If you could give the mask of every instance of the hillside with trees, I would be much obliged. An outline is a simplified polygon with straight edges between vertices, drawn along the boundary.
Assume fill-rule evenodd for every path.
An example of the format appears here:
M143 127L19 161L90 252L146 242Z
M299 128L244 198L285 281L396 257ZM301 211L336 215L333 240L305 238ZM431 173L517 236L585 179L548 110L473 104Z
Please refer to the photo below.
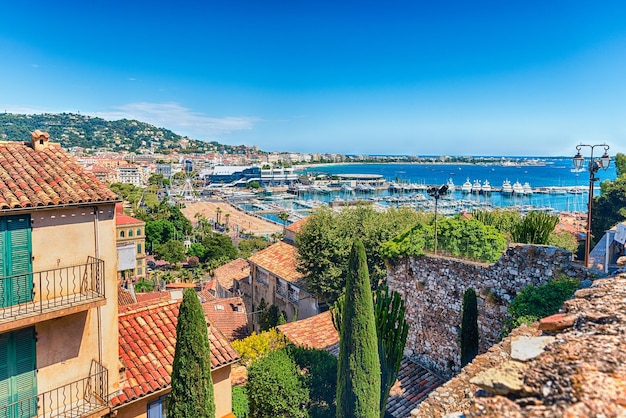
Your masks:
M166 153L172 151L185 153L206 152L221 152L231 154L246 153L246 147L225 145L214 141L210 142L202 141L184 137L164 128L159 128L147 123L134 120L123 119L115 121L108 121L102 118L85 115L68 113L49 113L28 115L22 114L0 113L0 140L17 141L30 141L30 133L37 129L47 131L51 136L51 141L60 143L65 148L81 147L88 151L95 150L118 152L122 151L135 152L143 150L148 150L159 153Z

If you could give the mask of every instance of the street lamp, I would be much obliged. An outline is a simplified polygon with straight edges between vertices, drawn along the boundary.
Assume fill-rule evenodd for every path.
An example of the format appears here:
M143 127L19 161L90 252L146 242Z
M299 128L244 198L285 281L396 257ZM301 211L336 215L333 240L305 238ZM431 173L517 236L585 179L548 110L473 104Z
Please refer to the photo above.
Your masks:
M582 147L588 147L591 149L591 153L588 166L588 170L590 174L589 183L587 222L585 242L585 253L584 264L588 269L589 265L590 242L591 234L592 208L594 188L594 184L598 179L595 175L599 170L601 168L605 170L610 166L610 159L608 152L609 146L604 143L592 145L584 144L576 145L577 153L573 159L575 169L578 170L583 169L585 160L580 151ZM604 154L599 158L594 159L593 155L595 147L604 147Z
M434 221L435 225L434 238L434 254L437 255L437 208L438 200L441 196L446 194L448 190L448 185L444 185L439 188L435 187L429 187L427 190L427 194L435 198L435 212L434 217L435 215Z

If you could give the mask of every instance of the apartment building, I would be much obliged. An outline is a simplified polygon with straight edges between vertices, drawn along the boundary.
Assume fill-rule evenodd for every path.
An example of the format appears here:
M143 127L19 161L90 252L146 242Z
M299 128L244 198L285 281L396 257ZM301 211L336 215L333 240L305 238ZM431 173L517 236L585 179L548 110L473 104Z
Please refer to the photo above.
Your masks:
M0 142L0 271L0 417L83 417L100 417L109 413L108 394L117 391L119 386L115 371L118 367L117 343L118 339L116 286L115 213L116 196L61 149L59 145L50 143L47 132L34 131L31 143L13 142Z
M252 314L252 324L253 330L258 330L258 316L253 314L263 299L267 306L276 305L280 311L285 313L286 320L291 321L296 317L302 319L310 317L319 313L319 309L317 299L307 291L302 279L302 275L296 270L298 248L283 241L280 241L254 254L248 259L250 266L250 278L249 283L241 282L240 286L244 301L251 300L251 306L245 306Z
M117 265L118 277L121 281L136 280L146 277L145 229L145 222L127 215L124 212L122 203L116 204L116 244L118 259Z

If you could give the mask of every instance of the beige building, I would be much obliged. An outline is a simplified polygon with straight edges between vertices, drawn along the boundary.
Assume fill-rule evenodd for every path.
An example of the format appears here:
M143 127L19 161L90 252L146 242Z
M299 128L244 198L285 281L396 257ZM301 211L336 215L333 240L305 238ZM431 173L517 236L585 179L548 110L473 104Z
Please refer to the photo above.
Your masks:
M248 260L250 264L250 283L240 283L244 301L251 300L251 306L245 308L254 313L263 299L267 306L276 305L280 311L285 313L285 319L290 322L295 317L302 319L310 317L319 313L318 303L315 297L306 290L300 273L296 269L298 248L283 241L280 241L252 255ZM252 330L258 330L258 315L252 315Z
M119 316L119 370L120 390L112 398L113 412L117 418L165 418L167 414L167 401L171 388L171 375L176 343L176 326L180 300L167 300L144 306L138 303L136 310L127 305ZM209 339L211 350L211 373L213 382L216 413L216 418L235 417L232 413L231 367L240 358L218 328L209 325Z
M118 279L124 281L131 280L135 280L146 277L145 229L145 222L124 214L123 207L121 203L116 204L116 244L118 259L117 267L118 273Z
M110 319L117 318L115 227L115 195L65 153L58 144L51 144L47 132L34 131L31 143L0 142L0 317L0 416L13 417L21 416L30 417L41 416L100 417L109 413L108 394L118 391L117 321Z

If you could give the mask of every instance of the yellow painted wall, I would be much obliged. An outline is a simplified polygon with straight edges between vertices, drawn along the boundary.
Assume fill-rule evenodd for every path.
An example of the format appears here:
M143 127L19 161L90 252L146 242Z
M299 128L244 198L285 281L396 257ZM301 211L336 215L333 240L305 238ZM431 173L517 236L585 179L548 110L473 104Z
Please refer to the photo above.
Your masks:
M116 271L117 255L115 244L115 235L114 204L102 204L98 206L96 222L93 206L87 207L44 210L31 212L33 268L35 272L67 266L86 263L88 255L104 260L104 279L106 302L105 306L80 313L42 322L36 325L37 340L38 393L50 390L89 375L92 360L98 361L108 369L109 393L118 390L118 337Z

